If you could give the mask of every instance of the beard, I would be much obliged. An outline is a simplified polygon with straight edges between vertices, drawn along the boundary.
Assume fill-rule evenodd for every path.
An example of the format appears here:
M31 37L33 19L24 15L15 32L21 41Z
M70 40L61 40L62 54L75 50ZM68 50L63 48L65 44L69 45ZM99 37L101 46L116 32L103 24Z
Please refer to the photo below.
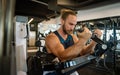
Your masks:
M66 34L72 34L73 32L73 30L66 30L65 24L63 24L63 32Z

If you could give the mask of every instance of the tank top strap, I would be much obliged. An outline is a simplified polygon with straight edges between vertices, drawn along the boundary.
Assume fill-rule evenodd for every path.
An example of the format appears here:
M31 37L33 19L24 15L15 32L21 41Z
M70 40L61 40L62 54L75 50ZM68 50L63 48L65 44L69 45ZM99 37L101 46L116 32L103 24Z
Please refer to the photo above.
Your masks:
M74 43L73 39L71 35L68 35L67 39L65 40L63 39L57 31L54 32L55 34L59 39L61 43L64 47L65 49L74 44Z

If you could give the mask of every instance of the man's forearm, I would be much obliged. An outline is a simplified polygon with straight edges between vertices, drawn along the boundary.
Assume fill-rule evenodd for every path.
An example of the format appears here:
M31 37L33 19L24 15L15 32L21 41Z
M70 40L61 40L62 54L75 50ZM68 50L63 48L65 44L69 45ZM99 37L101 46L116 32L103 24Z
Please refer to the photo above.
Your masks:
M84 46L85 46L86 40L82 39L81 39L72 46L66 49L65 50L62 56L60 57L65 60L67 59L68 60L73 58L79 55L81 52Z
M90 53L92 53L93 52L95 47L97 43L93 41L91 41L90 44L89 43L86 47L85 45L81 53L80 54L80 55L84 55Z

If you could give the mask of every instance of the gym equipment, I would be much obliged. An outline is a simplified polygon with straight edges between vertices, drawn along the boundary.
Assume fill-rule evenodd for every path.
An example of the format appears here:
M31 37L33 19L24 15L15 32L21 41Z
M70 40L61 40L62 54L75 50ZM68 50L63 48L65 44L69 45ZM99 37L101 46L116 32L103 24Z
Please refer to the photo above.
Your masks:
M48 53L47 55L47 53L43 51L43 52L38 51L35 56L31 57L34 59L31 59L36 61L34 63L40 66L36 66L40 68L35 68L40 70L35 71L35 69L31 71L37 72L42 75L43 71L49 71L53 70L56 71L57 75L67 75L81 68L82 68L87 65L93 63L95 69L98 70L99 70L105 73L105 72L110 75L114 75L117 71L117 74L119 74L118 69L119 71L119 67L117 67L117 64L113 64L117 62L116 57L116 52L114 55L115 48L117 43L115 38L116 36L116 31L115 33L116 28L115 30L114 26L119 26L120 25L115 25L112 23L110 22L113 22L108 20L106 21L105 19L104 27L103 27L105 32L104 31L103 40L99 39L94 33L91 38L91 39L98 43L95 49L95 53L94 53L90 55L90 54L83 56L75 58L71 60L69 60L65 62L61 62L57 63L55 62L51 62L52 59L50 57ZM107 29L110 29L108 28L107 27L106 22L109 22L113 25L110 25L111 30L113 27L114 29L113 31L114 36L107 41L106 38L107 34L106 33L107 33ZM41 43L38 41L38 45L36 43L36 46L40 46ZM105 55L104 58L102 58L100 57L104 54ZM33 67L35 67L34 64ZM113 62L108 62L111 61Z

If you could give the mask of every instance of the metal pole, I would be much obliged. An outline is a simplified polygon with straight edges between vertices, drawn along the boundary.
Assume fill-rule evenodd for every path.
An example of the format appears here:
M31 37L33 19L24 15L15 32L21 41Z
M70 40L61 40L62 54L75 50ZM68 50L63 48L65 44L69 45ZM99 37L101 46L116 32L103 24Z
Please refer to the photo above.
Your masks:
M2 73L2 57L4 48L3 47L4 45L3 44L4 40L4 36L5 32L4 31L5 17L5 12L4 14L5 10L5 5L4 7L5 3L5 0L0 0L0 73Z
M13 26L13 21L14 17L13 19L14 15L14 2L16 1L12 0L6 0L6 10L5 14L6 12L5 17L5 28L4 33L5 31L4 37L5 35L4 39L5 40L3 41L8 43L4 43L4 49L7 51L5 52L4 53L5 56L9 56L11 47L12 39L13 32L12 34Z
M116 56L114 55L116 55L115 51L116 53L116 39L117 41L116 36L116 28L115 24L117 24L117 20L115 19L114 21L114 18L112 22L113 26L113 40L114 46L112 50L113 50L113 71L114 69L113 75L116 75Z
M12 32L13 28L13 21L15 4L15 0L0 0L1 7L0 8L0 34L1 32L0 37L3 39L0 39L0 61L1 59L0 65L1 71L0 73L3 75L15 75L15 71L14 72L13 74L13 69L15 70L14 67L15 69L14 65L10 65L14 63L15 63L14 60L16 58L12 57L16 54L13 53L13 44L12 46L13 40L13 30Z
M5 16L4 12L4 8L6 8L2 5L4 5L4 1L0 0L0 58L2 56L3 44L4 32L4 17L5 19L4 14Z
M107 20L104 20L104 31L103 40L106 44L106 40L107 38L106 39L107 33L107 24L106 26Z

